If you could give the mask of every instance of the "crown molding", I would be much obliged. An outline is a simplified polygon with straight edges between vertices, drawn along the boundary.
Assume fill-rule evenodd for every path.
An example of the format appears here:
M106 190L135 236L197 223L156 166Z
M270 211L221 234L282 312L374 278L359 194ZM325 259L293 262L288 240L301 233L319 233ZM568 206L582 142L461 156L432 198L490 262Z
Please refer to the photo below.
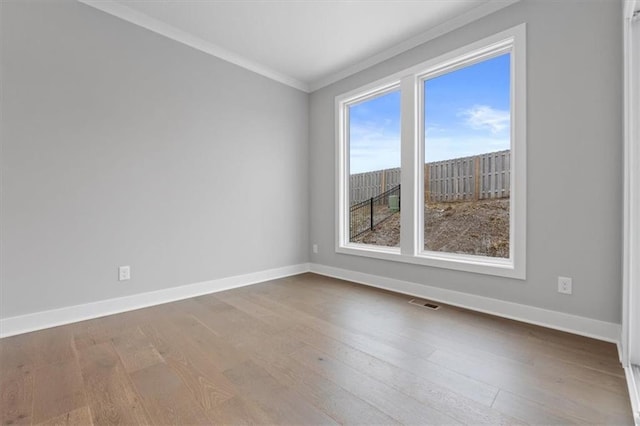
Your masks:
M129 22L201 51L286 85L307 93L309 92L309 85L292 77L274 70L221 47L170 25L112 0L76 0L79 2Z
M521 0L491 0L460 15L368 58L329 75L309 83L301 81L212 43L133 9L113 0L76 0L79 2L164 36L273 80L307 93L315 91L377 64L481 18L520 1Z

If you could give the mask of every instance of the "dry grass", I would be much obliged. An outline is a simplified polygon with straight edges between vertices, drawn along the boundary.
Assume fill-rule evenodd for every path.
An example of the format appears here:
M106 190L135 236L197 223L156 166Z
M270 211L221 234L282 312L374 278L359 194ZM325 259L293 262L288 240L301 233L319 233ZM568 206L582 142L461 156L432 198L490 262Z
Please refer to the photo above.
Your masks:
M509 199L495 199L493 200L466 201L431 203L425 204L425 246L427 250L453 253L468 254L495 257L509 257ZM400 235L400 213L397 213L384 222L378 225L371 231L356 238L354 242L369 244L389 246L398 246Z

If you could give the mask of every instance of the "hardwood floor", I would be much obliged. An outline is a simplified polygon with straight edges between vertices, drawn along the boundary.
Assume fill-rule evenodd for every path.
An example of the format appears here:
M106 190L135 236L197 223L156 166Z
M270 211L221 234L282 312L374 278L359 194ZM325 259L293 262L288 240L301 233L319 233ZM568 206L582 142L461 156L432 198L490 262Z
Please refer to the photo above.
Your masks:
M3 424L343 424L633 424L623 371L613 344L447 306L432 310L408 304L409 297L311 274L305 274L220 293L17 336L0 340L0 363L2 394L0 410Z

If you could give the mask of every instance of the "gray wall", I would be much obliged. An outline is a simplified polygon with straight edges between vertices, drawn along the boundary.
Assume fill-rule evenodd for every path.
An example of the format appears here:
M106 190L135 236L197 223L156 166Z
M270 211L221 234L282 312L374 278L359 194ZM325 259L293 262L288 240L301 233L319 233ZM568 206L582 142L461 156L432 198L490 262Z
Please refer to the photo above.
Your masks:
M308 261L308 95L269 80L74 1L3 2L1 24L2 117L1 274L1 318L279 267ZM117 282L117 266L132 265L132 281Z
M621 190L621 15L618 1L523 1L312 94L307 95L70 0L2 3L1 24L1 165L0 318L176 286L308 261L512 301L612 322L620 322ZM524 281L335 254L334 250L335 185L334 96L522 22L528 24L528 280ZM574 295L565 297L556 293L556 275L574 277ZM117 282L117 265L132 265L132 281ZM319 243L320 253L309 254L309 243Z
M543 1L523 1L316 92L310 97L310 205L311 243L319 244L319 254L311 254L312 262L460 291L549 309L616 323L620 322L621 297L622 115L622 67L621 10L619 1ZM334 252L335 224L335 153L334 96L523 22L527 22L527 126L528 194L527 255L527 281L522 281L338 254ZM558 274L574 278L573 296L560 295L556 292Z

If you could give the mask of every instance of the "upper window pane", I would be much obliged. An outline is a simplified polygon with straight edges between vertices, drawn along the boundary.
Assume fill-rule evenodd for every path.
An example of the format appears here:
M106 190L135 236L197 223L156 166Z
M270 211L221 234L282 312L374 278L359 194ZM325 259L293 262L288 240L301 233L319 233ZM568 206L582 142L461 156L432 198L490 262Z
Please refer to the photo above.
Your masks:
M400 246L400 151L401 147L400 136L400 91L396 90L348 106L349 161L349 242L385 246Z
M511 146L510 65L511 55L508 53L424 80L424 150L425 154L424 185L424 250L432 251L504 258L510 258L510 179L511 173L510 150Z

